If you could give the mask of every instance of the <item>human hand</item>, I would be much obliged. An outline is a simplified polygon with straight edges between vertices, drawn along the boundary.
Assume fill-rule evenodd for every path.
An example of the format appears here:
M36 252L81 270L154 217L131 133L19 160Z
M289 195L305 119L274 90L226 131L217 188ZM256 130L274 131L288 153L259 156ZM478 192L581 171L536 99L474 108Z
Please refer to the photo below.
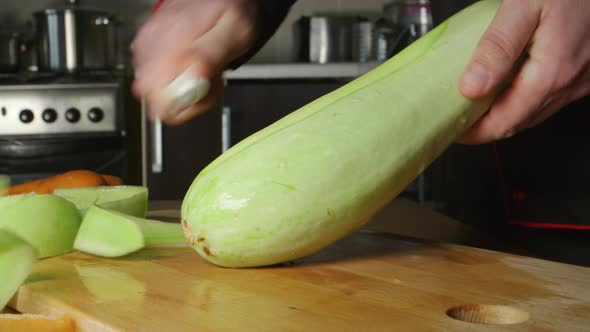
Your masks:
M513 81L494 103L489 112L462 135L458 143L471 144L479 144L507 138L522 130L536 125L548 118L564 106L590 93L590 0L503 0L498 12L481 40L467 69L460 83L460 90L465 97L474 99L484 96L500 85L512 70L523 52L525 56L522 64L515 73Z
M146 98L151 117L158 116L162 122L173 125L185 122L212 107L220 96L223 89L221 74L228 64L246 52L256 40L258 14L256 1L248 0L166 0L141 28L131 46L135 71L135 80L133 84L133 93L140 98ZM175 105L173 97L166 91L166 87L178 76L188 69L192 77L202 78L211 82L208 94L203 99L183 110Z

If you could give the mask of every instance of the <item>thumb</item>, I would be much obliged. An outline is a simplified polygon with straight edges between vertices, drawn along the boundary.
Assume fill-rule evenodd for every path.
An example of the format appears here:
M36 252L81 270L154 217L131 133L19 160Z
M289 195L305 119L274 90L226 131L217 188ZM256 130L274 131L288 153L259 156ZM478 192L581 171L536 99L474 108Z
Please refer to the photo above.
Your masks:
M528 43L538 24L541 10L536 0L503 0L494 18L478 44L473 56L460 81L460 91L465 97L474 99L485 96L499 86L508 75Z

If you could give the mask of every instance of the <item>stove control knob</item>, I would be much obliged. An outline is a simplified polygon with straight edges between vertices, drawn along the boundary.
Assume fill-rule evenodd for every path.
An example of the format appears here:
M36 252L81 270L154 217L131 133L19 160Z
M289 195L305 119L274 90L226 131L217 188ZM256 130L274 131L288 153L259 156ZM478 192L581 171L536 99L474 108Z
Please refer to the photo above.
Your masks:
M74 108L68 108L70 109L66 110L65 115L66 120L71 123L75 123L79 121L81 116L80 112L78 109Z
M102 109L98 108L95 107L90 109L87 115L89 120L92 122L99 122L103 119L104 115L104 113Z
M49 109L45 109L42 113L42 118L45 122L50 123L56 122L58 115L55 109L47 108Z
M23 109L25 110L20 111L19 116L20 121L24 123L28 123L32 122L34 118L34 114L31 110L27 109Z

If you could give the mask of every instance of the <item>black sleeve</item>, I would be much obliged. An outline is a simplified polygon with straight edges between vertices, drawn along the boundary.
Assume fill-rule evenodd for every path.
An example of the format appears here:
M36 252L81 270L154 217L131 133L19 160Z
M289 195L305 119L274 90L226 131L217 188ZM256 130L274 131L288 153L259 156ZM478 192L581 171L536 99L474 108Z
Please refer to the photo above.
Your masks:
M468 6L476 2L475 0L435 0L430 2L432 11L433 23L434 25L438 25L451 16Z
M260 14L260 24L258 37L255 43L251 49L243 55L232 62L229 67L231 69L235 69L237 68L247 61L259 51L275 32L288 14L290 7L294 4L296 0L256 0L258 3Z

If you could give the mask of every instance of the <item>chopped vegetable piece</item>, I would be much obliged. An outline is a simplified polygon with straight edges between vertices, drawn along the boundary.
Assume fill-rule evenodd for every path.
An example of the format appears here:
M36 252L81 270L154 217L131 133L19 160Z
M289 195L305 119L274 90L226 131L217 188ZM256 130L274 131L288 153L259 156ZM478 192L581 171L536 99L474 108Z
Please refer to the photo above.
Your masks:
M8 231L0 229L0 311L2 310L31 272L36 260L36 252L34 248L18 236ZM0 331L13 331L11 330L2 330L0 324Z
M7 196L0 198L0 229L6 229L21 237L36 249L40 258L58 255L71 251L81 220L79 212L72 203L62 198L52 195L25 194L23 195Z
M180 224L164 222L134 217L113 211L94 206L89 208L84 218L74 245L77 250L104 257L116 257L126 255L146 247L155 247L188 246L183 233Z
M94 205L123 213L129 215L141 218L145 218L147 212L148 198L148 191L146 187L136 186L112 186L108 187L78 188L56 190L54 194L64 198L75 204L83 217L88 209Z

